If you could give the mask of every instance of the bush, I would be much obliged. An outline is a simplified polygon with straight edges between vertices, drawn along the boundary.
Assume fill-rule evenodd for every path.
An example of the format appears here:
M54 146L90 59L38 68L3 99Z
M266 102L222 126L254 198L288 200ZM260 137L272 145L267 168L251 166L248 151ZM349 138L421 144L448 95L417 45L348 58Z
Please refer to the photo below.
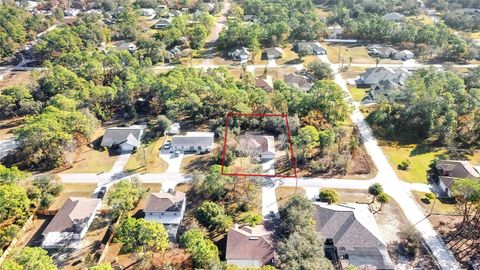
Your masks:
M337 193L333 190L329 189L325 189L320 191L319 196L320 201L325 202L326 202L329 204L334 204L339 202L339 197Z
M409 159L405 159L407 160L403 160L398 166L398 169L401 170L407 171L411 169L411 161Z

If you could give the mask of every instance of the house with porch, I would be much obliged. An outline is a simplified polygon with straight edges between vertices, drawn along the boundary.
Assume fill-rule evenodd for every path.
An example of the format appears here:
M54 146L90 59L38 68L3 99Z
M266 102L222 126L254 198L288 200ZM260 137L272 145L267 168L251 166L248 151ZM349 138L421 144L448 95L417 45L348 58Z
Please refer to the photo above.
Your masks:
M139 126L132 126L128 127L118 127L108 128L105 133L103 137L100 146L110 148L117 147L121 151L133 151L137 149L141 144L140 140L143 135L143 128Z
M274 136L253 135L247 134L245 135L240 135L236 137L239 144L240 149L250 155L254 154L256 156L253 158L259 158L262 160L270 160L274 158L275 153Z
M184 135L176 135L172 136L172 147L174 150L194 152L209 152L213 149L214 143L214 132L188 132Z
M150 194L146 205L144 209L145 217L146 220L158 222L163 224L167 230L170 239L175 239L177 234L178 228L183 218L185 212L186 204L186 197L185 193L177 191L169 190L168 192L164 192L152 193Z

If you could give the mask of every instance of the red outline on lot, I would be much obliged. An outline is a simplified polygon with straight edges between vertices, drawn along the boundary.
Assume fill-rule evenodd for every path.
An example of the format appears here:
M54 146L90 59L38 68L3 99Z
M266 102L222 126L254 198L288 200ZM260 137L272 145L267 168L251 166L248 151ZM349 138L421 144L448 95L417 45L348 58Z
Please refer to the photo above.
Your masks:
M272 177L293 178L297 178L297 173L295 163L295 159L293 151L293 147L289 125L288 120L288 114L250 114L234 113L228 112L226 116L226 126L223 146L221 174L229 176L253 176ZM281 175L273 174L275 175L265 174L253 174L231 173L224 173L224 165L225 155L227 151L227 144L228 128L229 118L233 116L237 116L258 117L266 117L270 116L283 117L285 120L286 126L291 157L292 166L294 175Z

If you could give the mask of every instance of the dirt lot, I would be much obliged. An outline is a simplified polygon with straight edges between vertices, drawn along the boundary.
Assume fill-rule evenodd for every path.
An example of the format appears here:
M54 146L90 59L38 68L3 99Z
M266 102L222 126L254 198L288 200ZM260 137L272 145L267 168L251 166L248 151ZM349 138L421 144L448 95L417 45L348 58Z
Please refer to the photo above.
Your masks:
M0 80L0 89L1 89L13 86L29 86L33 84L36 80L34 75L33 75L31 71L23 71L19 72L11 72L7 77L2 80Z
M296 194L300 195L301 196L305 196L306 192L304 188L298 187L297 189L294 187L279 187L275 189L275 193L278 206L279 207L283 206L288 200Z

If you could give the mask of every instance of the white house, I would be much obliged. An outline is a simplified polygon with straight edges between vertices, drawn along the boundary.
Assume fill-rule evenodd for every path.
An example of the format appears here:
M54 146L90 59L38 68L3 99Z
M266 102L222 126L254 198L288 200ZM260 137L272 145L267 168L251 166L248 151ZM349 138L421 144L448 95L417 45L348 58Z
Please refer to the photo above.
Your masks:
M174 123L168 127L168 129L164 132L168 135L174 135L179 134L180 130L180 124L178 123Z
M172 136L172 148L176 150L188 151L203 152L211 151L213 149L214 139L214 132L188 132L184 135L178 135Z
M393 55L393 58L399 60L406 60L413 59L414 57L414 53L409 50L403 50L399 52L398 52Z
M64 10L64 15L67 17L73 17L77 16L80 12L80 10L71 8Z
M101 200L99 199L74 197L69 197L42 233L44 239L42 243L42 247L47 249L67 247L72 248L78 247L81 240L85 235L93 221L96 213L101 205Z
M235 224L234 228L230 229L227 235L226 257L227 264L235 265L242 268L251 267L260 267L272 263L274 256L274 250L272 238L272 231L267 230L263 225L258 225L253 227L247 226L240 227L239 225Z
M274 138L273 136L251 135L241 135L236 137L242 149L248 152L252 152L256 154L263 160L269 160L274 158L275 153Z
M158 222L163 224L167 230L169 234L170 238L174 239L176 236L178 228L183 218L186 206L186 198L185 193L182 192L169 190L168 192L151 193L149 197L145 209L144 207L145 219L148 220Z
M250 56L250 53L246 47L238 47L228 52L228 56L235 60L243 62L249 61L248 60Z
M154 14L156 14L154 9L148 8L142 8L140 11L140 15L143 16L151 17L156 15Z
M108 128L105 133L103 137L101 142L101 146L110 148L113 147L118 147L122 151L132 151L136 149L140 146L140 140L143 134L143 128L139 126L133 126L129 127L120 127Z

